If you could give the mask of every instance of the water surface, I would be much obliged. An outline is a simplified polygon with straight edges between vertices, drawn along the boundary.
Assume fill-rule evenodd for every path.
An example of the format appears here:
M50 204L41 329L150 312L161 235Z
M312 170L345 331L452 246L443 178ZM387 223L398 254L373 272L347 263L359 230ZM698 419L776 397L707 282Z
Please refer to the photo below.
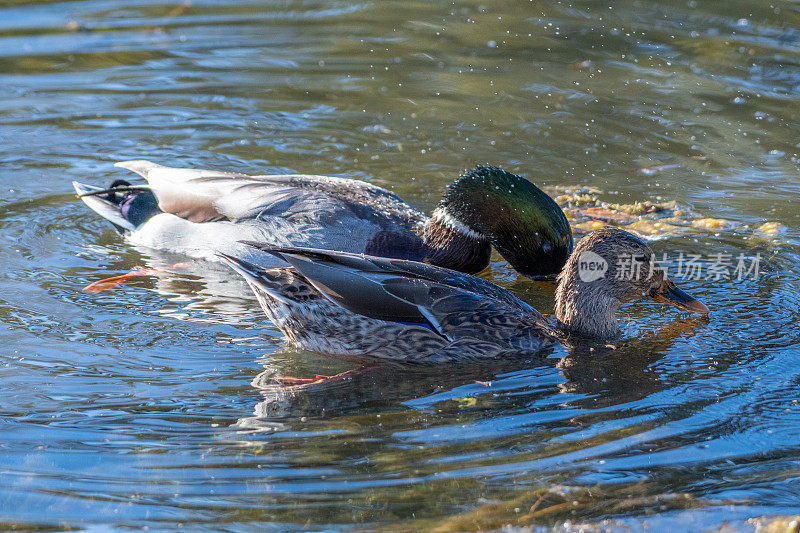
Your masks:
M800 513L800 385L798 239L800 108L800 5L793 1L449 2L137 0L27 3L0 1L0 406L0 527L41 530L128 528L229 530L466 529L594 523L613 528L752 530L747 518ZM448 182L474 163L495 163L549 187L592 186L604 203L676 201L724 225L663 236L652 244L658 254L761 254L759 279L685 280L681 283L713 310L709 321L647 303L630 304L619 312L628 338L617 349L594 353L560 347L546 357L487 366L429 369L380 368L343 383L289 394L269 388L272 376L337 373L355 365L286 346L241 283L213 264L157 279L140 278L114 291L85 295L84 285L142 264L169 264L182 258L130 246L72 195L71 179L100 184L131 176L111 163L140 158L167 164L254 173L297 172L348 176L391 188L413 204L430 211ZM553 284L518 278L499 257L484 274L551 314Z

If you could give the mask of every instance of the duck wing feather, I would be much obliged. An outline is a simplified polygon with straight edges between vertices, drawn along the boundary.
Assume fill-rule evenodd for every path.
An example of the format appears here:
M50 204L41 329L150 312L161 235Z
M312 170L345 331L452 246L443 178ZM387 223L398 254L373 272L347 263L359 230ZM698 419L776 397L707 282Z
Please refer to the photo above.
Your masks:
M333 224L343 215L363 219L387 230L394 231L411 229L425 222L425 215L408 204L392 192L362 181L335 177L307 175L270 175L256 176L207 170L171 168L143 160L119 162L115 165L136 172L145 178L156 196L162 210L193 222L203 222L223 220L237 221L278 216L290 222L323 225Z
M529 305L504 289L480 278L412 261L379 258L357 254L310 249L282 247L244 241L249 245L277 256L291 264L327 299L357 314L383 320L424 325L450 340L470 338L500 342L527 349L540 349L543 343L548 344L552 341L543 317Z
M370 256L361 254L301 247L276 246L268 243L249 241L239 241L244 244L277 256L290 255L301 257L320 265L340 265L357 271L363 274L372 273L393 273L409 278L418 278L461 289L483 296L501 301L505 304L520 311L541 316L534 308L509 291L485 279L445 268L410 260Z

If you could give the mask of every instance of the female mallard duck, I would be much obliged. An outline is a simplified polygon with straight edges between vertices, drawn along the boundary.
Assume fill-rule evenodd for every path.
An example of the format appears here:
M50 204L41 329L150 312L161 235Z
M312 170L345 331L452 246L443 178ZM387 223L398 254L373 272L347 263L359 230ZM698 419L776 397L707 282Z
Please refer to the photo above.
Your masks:
M676 287L663 270L650 268L654 253L642 240L622 230L608 227L594 232L581 239L558 278L555 313L557 320L555 328L550 327L540 313L510 292L484 279L421 263L337 252L279 247L248 242L252 246L277 256L291 264L290 268L264 269L231 256L223 256L248 282L270 320L293 342L300 347L333 355L362 355L408 362L442 362L474 358L496 357L509 352L538 352L548 347L562 334L603 339L613 338L621 333L614 313L622 303L644 296L702 314L708 314L706 306ZM604 277L587 276L586 261L608 265Z
M279 264L272 255L259 253L237 241L250 240L276 245L340 250L377 256L413 260L470 273L478 272L489 265L491 244L521 273L532 277L557 273L572 250L572 234L565 215L552 199L526 179L494 167L480 166L467 172L447 189L440 204L429 218L388 190L357 180L311 175L272 175L258 176L202 170L170 168L146 161L128 161L115 164L143 175L149 186L134 186L118 179L105 189L72 182L81 199L136 244L183 253L189 256L214 259L217 251L265 266Z

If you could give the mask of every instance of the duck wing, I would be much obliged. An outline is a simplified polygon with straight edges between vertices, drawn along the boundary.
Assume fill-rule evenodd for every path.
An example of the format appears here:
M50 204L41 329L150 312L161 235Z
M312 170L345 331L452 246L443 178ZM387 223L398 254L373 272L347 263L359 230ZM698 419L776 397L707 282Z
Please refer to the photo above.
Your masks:
M371 256L362 254L301 247L276 246L268 243L249 241L239 241L244 244L282 258L285 254L303 257L321 266L342 266L363 273L392 273L405 277L426 280L461 289L489 298L499 300L510 307L525 313L540 315L534 308L509 291L483 278L436 266L410 260Z
M142 160L120 162L115 165L136 172L145 178L156 196L162 210L193 222L205 222L223 220L238 221L261 218L280 217L290 222L323 226L333 224L343 216L360 218L389 231L407 230L425 222L426 216L389 191L361 181L335 177L304 175L270 175L256 176L207 170L171 168Z
M459 288L428 281L412 280L399 277L385 279L383 286L384 290L402 301L416 306L440 334L453 341L466 340L473 340L508 346L527 351L537 351L553 343L556 339L550 332L542 316L537 312L523 312L497 300Z
M320 250L271 246L267 244L244 242L263 251L273 254L291 264L327 299L357 314L382 320L423 325L430 328L452 341L467 338L509 344L519 348L537 350L553 341L543 317L530 306L506 290L483 279L412 261L379 258L349 253Z
M137 173L146 179L157 199L161 210L192 222L206 222L237 219L236 213L228 212L217 203L219 199L225 197L230 190L248 183L248 176L243 174L220 172L197 169L185 169L168 167L144 160L116 162L115 166L127 169Z

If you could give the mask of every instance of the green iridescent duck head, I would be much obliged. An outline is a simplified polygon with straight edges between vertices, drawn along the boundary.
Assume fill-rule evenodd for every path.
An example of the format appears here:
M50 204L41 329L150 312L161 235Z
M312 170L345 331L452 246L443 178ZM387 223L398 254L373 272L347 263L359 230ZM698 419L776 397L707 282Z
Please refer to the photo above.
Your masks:
M573 249L573 238L569 224L563 212L553 199L525 178L492 166L477 166L466 172L448 188L433 215L446 224L464 233L487 239L516 271L531 277L549 276L559 273Z

